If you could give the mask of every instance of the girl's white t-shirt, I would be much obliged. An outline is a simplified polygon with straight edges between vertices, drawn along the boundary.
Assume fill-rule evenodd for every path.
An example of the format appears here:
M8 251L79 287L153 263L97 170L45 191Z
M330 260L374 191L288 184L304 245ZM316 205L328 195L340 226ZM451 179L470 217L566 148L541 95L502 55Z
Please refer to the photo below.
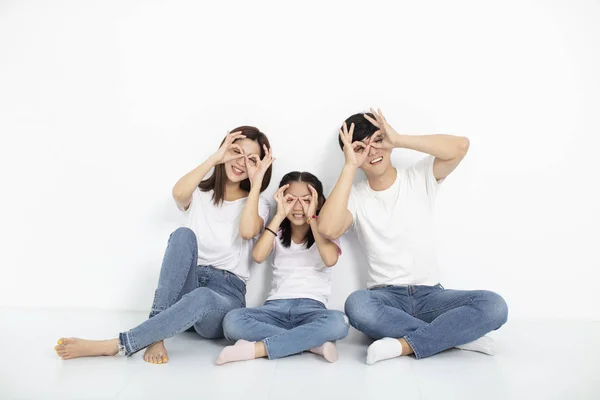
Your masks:
M313 299L322 302L326 307L331 291L331 268L325 265L319 253L316 242L308 249L305 244L297 244L291 241L289 248L284 247L279 236L274 238L273 257L273 273L272 286L267 300L302 298ZM336 245L340 249L339 241L333 240Z

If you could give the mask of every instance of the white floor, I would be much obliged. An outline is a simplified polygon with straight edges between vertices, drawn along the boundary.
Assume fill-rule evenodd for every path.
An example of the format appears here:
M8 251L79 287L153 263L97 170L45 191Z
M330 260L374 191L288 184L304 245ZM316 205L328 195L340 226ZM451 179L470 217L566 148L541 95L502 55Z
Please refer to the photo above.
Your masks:
M99 311L19 310L0 308L0 341L3 345L0 367L0 399L257 399L422 399L600 399L600 322L533 322L511 321L499 331L492 334L498 345L498 354L493 357L454 349L421 361L405 357L367 366L364 361L368 340L356 331L338 345L340 359L333 365L312 354L298 355L275 361L264 359L216 367L213 362L226 341L206 341L188 332L166 341L170 362L164 365L151 365L142 361L143 351L130 358L106 357L61 361L51 349L59 336L76 336L94 339L108 338L142 321L146 314Z

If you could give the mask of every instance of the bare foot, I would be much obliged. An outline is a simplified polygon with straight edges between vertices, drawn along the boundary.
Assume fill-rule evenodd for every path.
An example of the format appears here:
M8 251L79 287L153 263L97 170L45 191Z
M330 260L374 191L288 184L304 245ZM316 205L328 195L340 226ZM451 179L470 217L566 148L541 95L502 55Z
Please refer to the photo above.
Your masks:
M54 348L58 356L65 360L81 357L96 356L114 356L118 351L118 339L104 340L88 340L77 338L62 338L58 340L57 344Z
M168 355L163 341L160 341L152 345L147 348L144 355L144 360L150 363L157 364L168 363Z
M336 346L333 342L327 342L322 345L316 348L310 349L310 352L321 355L330 363L336 362L339 356Z

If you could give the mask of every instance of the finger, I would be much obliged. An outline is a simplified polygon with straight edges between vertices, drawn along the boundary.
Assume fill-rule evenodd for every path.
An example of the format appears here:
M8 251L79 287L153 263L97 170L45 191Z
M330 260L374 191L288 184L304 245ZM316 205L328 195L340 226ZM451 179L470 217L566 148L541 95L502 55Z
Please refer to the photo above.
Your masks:
M343 131L346 136L348 133L348 129L347 124L348 123L344 122L343 127Z
M384 116L381 110L381 109L378 108L378 113L382 121L387 123L387 121Z
M349 144L349 143L346 136L342 130L343 129L339 129L338 132L343 144L345 145Z
M378 130L373 133L374 134L370 137L369 142L370 143L372 143L379 139L383 137L381 130Z
M353 122L350 127L349 133L348 134L349 138L349 142L351 143L353 139L353 134L354 128L355 126Z
M378 128L380 128L380 126L378 122L372 118L367 114L363 114L365 118L366 119L373 125L377 127Z
M278 189L277 194L280 194L283 199L283 194L285 190L289 187L289 184L287 184L282 186Z
M352 143L352 147L355 152L357 149L358 148L364 149L366 146L363 142L359 141Z
M238 149L236 150L238 150L240 154L244 154L244 152L243 148L239 145L235 143L229 143L228 146L228 150Z
M313 199L314 198L318 196L317 192L313 186L309 184L308 183L308 187L312 194Z
M223 164L224 163L234 160L244 157L243 153L238 155L232 155L228 157L227 157L223 160Z

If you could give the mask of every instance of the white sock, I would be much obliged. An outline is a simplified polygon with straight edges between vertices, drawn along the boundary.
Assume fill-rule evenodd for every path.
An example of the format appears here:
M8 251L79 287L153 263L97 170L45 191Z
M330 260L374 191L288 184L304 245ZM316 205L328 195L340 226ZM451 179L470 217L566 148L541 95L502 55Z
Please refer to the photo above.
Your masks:
M484 336L474 341L461 345L455 347L459 349L478 352L493 356L495 353L495 340L488 336Z
M393 338L384 338L374 342L368 347L367 354L367 358L366 362L370 365L375 363L379 361L397 357L402 355L402 346L398 340Z
M220 354L216 362L217 365L222 365L229 362L251 360L255 358L255 342L251 342L241 339L240 338L234 345L225 347Z

